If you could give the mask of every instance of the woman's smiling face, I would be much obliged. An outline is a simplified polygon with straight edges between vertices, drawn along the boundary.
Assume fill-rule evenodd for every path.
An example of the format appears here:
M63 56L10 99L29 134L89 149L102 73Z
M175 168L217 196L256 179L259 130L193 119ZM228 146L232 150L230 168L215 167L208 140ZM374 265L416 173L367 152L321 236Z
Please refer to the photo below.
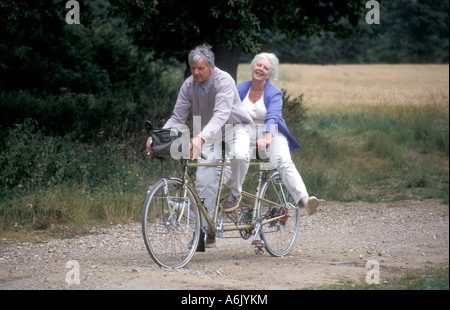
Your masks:
M271 64L269 60L265 58L260 58L255 64L252 69L252 79L254 80L261 81L265 81L269 79L270 77L270 72Z

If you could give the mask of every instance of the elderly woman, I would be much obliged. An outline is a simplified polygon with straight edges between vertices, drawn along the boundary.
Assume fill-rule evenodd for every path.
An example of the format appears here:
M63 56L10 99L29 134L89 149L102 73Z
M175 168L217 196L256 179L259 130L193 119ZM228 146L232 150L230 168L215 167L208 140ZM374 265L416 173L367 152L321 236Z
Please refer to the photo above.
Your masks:
M256 140L256 146L260 149L265 149L270 146L269 152L271 161L276 167L284 183L299 207L304 207L310 216L315 213L319 203L316 197L309 197L307 190L303 181L291 158L291 152L301 147L289 131L283 118L282 113L283 98L282 92L270 82L276 79L278 72L278 66L279 62L276 56L271 53L262 53L255 56L251 64L251 81L244 82L237 85L238 92L241 100L249 112L256 126L263 126L264 128L262 137Z

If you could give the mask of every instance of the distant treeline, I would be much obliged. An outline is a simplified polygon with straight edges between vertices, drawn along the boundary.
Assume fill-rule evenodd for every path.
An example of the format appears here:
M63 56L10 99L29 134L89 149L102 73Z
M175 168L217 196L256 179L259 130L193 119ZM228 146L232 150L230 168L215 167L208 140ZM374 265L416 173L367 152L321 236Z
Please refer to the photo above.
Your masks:
M349 63L449 63L449 0L424 0L420 1L406 0L396 0L394 1L380 1L380 24L367 24L365 17L369 10L364 11L359 24L359 32L347 39L341 39L332 33L319 33L310 38L301 37L290 38L284 34L266 34L270 39L265 45L264 49L276 53L282 62L295 63L326 64ZM241 57L241 61L248 61L251 55L246 54Z

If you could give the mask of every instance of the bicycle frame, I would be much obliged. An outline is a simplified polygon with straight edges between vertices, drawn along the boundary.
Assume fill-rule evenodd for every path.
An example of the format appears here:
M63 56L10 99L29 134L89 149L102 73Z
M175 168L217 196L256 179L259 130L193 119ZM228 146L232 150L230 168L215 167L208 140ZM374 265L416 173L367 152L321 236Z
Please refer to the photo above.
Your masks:
M181 179L183 184L183 198L186 198L187 192L186 185L191 187L199 206L200 210L207 222L209 227L209 233L215 235L222 232L257 228L258 230L262 224L263 225L283 218L290 217L290 215L282 215L261 221L261 215L259 212L258 204L263 201L279 207L284 207L284 206L259 196L262 183L262 172L266 171L268 178L275 190L280 201L285 201L285 199L281 199L280 194L272 180L271 175L268 171L265 166L268 163L262 162L250 162L250 166L259 166L258 177L256 189L256 193L252 194L248 192L242 191L242 195L247 197L253 199L254 203L252 218L252 222L249 224L238 224L219 227L218 226L220 203L221 194L223 187L229 187L224 181L225 170L230 164L225 161L218 163L196 163L183 160L183 174ZM192 181L187 173L189 167L202 167L200 166L221 167L220 179L218 188L218 192L215 205L213 218L210 217L206 208L195 189L192 185ZM259 227L256 227L258 220L259 222ZM285 194L280 193L284 198ZM183 201L183 209L185 207ZM180 212L181 215L184 212Z

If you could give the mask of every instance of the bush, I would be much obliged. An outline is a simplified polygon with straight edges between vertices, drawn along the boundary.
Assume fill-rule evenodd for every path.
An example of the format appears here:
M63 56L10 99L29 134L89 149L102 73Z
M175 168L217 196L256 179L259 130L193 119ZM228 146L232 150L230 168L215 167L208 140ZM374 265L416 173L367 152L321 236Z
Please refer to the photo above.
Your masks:
M30 190L58 185L64 183L77 183L91 189L119 184L118 189L133 184L133 176L139 175L139 172L131 171L124 162L124 156L119 144L112 141L97 146L71 141L70 137L55 137L43 135L41 131L37 130L35 121L28 119L22 124L16 125L15 128L9 130L4 141L5 151L0 153L0 168L2 172L0 176L0 187L5 192L12 189L19 189Z

